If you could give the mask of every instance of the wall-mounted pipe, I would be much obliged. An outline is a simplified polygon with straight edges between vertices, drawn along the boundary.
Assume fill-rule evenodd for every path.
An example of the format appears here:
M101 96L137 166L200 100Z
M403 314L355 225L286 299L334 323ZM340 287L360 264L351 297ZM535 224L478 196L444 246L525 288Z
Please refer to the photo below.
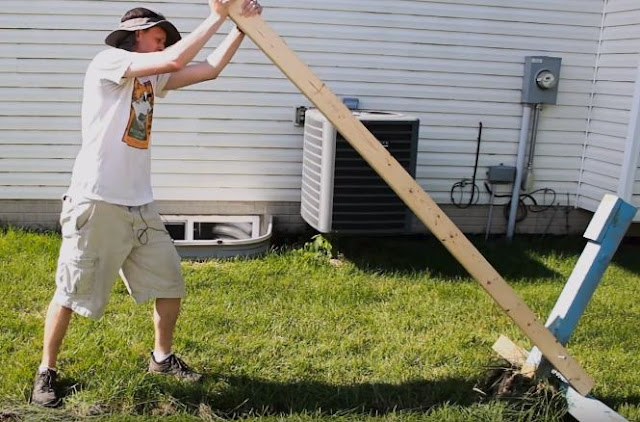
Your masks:
M523 175L521 189L526 192L532 189L534 182L533 165L537 138L539 119L542 108L542 104L536 104L533 110L533 123L532 125L529 143L529 151L527 157L527 162L526 171Z
M512 240L514 233L520 194L520 190L522 182L525 159L526 148L530 130L531 124L532 111L535 105L529 104L523 104L523 111L516 163L516 172L512 195L507 230L507 240Z

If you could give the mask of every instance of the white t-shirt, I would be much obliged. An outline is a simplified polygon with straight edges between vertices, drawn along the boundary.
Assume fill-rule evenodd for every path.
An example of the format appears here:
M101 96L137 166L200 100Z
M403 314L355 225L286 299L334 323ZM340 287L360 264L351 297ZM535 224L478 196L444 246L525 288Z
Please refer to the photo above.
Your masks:
M103 201L119 205L136 206L153 202L153 197L150 179L150 150L153 109L155 96L164 97L167 93L164 88L171 74L166 74L135 78L122 78L137 53L111 48L99 53L90 64L85 76L82 109L82 145L74 165L71 184L68 193L72 196Z

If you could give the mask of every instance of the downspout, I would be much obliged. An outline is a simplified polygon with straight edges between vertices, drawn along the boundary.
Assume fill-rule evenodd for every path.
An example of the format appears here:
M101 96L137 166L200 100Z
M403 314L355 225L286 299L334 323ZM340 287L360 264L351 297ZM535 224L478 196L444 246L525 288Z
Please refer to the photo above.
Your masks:
M609 0L603 0L603 6L600 27L600 32L597 47L590 95L589 99L587 119L581 161L578 182L576 191L574 207L577 208L580 195L582 182L585 169L586 152L589 144L590 137L596 87L603 41L604 36L605 22Z
M635 174L638 168L640 152L640 65L636 76L634 93L628 132L625 147L620 180L617 193L620 198L630 203L633 195L633 189L635 182Z

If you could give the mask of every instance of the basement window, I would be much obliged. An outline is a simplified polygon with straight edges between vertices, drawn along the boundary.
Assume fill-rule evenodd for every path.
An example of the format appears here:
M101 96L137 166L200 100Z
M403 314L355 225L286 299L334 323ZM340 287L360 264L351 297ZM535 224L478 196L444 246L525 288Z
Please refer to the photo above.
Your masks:
M186 258L230 257L237 256L252 256L264 253L268 250L272 233L272 217L265 215L162 215L163 222L172 239L180 256Z
M188 241L235 240L247 240L259 236L260 223L260 217L256 215L242 216L233 216L225 215L213 216L195 215L191 216L177 215L163 215L162 217L166 228L174 241Z

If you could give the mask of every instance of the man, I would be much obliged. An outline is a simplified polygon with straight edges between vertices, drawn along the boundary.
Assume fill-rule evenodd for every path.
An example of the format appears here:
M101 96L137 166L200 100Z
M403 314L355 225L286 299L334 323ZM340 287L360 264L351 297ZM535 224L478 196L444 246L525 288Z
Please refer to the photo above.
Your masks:
M154 205L150 181L150 147L154 100L172 90L217 77L237 50L244 36L238 28L233 29L206 61L196 64L191 61L227 18L230 0L210 0L211 14L191 33L182 39L176 28L161 15L144 8L131 9L122 18L119 28L108 35L105 41L111 48L96 54L85 75L82 110L82 146L76 160L69 189L64 197L60 221L63 237L56 276L56 290L46 316L42 361L37 373L31 398L33 403L53 408L62 402L56 384L56 366L57 356L73 312L96 319L102 316L113 284L119 271L129 292L137 303L155 298L154 316L155 344L150 358L149 371L194 381L201 378L171 351L174 330L185 289L178 255ZM245 17L261 13L262 9L256 0L243 0L242 12Z

